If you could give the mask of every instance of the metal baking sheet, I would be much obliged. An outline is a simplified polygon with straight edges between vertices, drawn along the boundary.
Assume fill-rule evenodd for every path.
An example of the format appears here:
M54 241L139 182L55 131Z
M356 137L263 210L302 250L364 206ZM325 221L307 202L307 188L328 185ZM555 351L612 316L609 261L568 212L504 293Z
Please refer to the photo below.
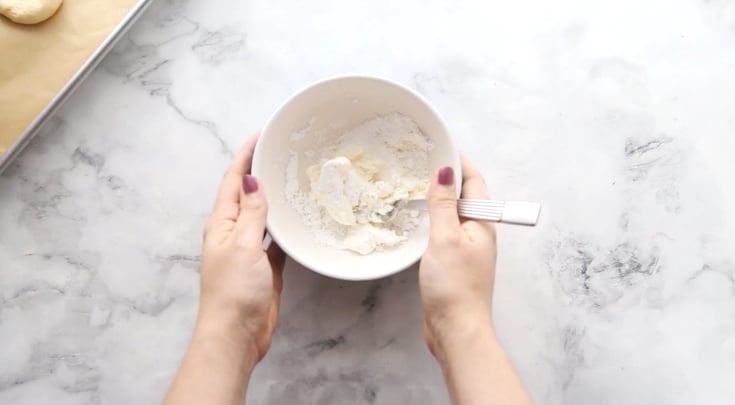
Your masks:
M47 120L54 114L63 103L103 59L111 49L143 13L153 0L138 0L122 19L95 49L57 93L50 100L40 112L12 143L0 157L0 173L2 173L19 154L30 141L39 131Z

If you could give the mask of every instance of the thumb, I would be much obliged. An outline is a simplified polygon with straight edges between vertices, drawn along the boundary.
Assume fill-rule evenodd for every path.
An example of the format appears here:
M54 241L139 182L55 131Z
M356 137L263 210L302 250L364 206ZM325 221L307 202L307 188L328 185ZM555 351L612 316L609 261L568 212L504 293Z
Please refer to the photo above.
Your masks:
M456 188L453 169L450 167L444 167L439 169L430 185L427 195L427 204L429 213L430 221L431 238L437 238L444 234L456 232L460 225L459 218L457 211L457 205Z
M256 177L249 175L244 175L242 182L242 189L240 195L240 209L234 231L240 237L247 246L257 246L262 247L263 236L265 231L267 212L267 202L263 191Z

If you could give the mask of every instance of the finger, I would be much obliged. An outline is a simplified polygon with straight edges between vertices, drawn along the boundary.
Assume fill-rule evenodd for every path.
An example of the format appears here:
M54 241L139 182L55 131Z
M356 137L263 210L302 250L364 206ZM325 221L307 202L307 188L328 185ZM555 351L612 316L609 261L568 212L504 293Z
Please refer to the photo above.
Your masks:
M250 172L250 168L254 149L260 133L256 133L248 139L244 145L235 157L225 173L218 192L213 213L229 217L233 220L236 220L238 206L240 199L243 177Z
M431 183L427 195L427 200L430 222L430 233L432 238L440 237L443 235L451 234L459 230L459 219L457 211L456 188L453 169L450 167L444 167L438 170Z
M489 199L486 184L482 175L476 167L463 155L461 155L462 169L463 177L461 197L471 199Z
M262 249L263 235L265 231L267 214L267 201L261 185L256 177L250 175L246 175L242 178L239 205L239 214L233 232L235 236L242 245L259 249Z

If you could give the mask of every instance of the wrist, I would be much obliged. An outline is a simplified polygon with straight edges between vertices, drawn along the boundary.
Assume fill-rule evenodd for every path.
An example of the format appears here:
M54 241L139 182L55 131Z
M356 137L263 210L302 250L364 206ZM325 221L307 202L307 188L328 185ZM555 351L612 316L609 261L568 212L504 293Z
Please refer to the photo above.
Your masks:
M232 314L222 313L209 313L200 309L196 324L192 341L208 346L218 347L229 355L239 358L246 369L252 370L259 360L259 357L255 338L242 321Z
M238 305L231 301L219 299L221 300L208 299L209 300L200 300L196 328L203 327L210 331L229 336L233 338L241 341L248 338L252 331L249 330L247 320L251 318L247 312Z
M453 311L446 311L438 315L427 316L427 326L433 338L433 351L438 360L442 361L453 355L458 351L465 350L468 346L480 341L492 341L496 339L489 308L476 307Z

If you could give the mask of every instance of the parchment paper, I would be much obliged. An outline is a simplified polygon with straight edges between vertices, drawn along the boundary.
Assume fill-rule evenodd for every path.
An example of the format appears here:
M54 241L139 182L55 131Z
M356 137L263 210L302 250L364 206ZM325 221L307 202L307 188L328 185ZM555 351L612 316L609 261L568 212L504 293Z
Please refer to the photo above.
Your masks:
M4 153L70 78L132 8L138 0L65 0L55 15L45 22L34 25L20 25L0 15L0 156Z

